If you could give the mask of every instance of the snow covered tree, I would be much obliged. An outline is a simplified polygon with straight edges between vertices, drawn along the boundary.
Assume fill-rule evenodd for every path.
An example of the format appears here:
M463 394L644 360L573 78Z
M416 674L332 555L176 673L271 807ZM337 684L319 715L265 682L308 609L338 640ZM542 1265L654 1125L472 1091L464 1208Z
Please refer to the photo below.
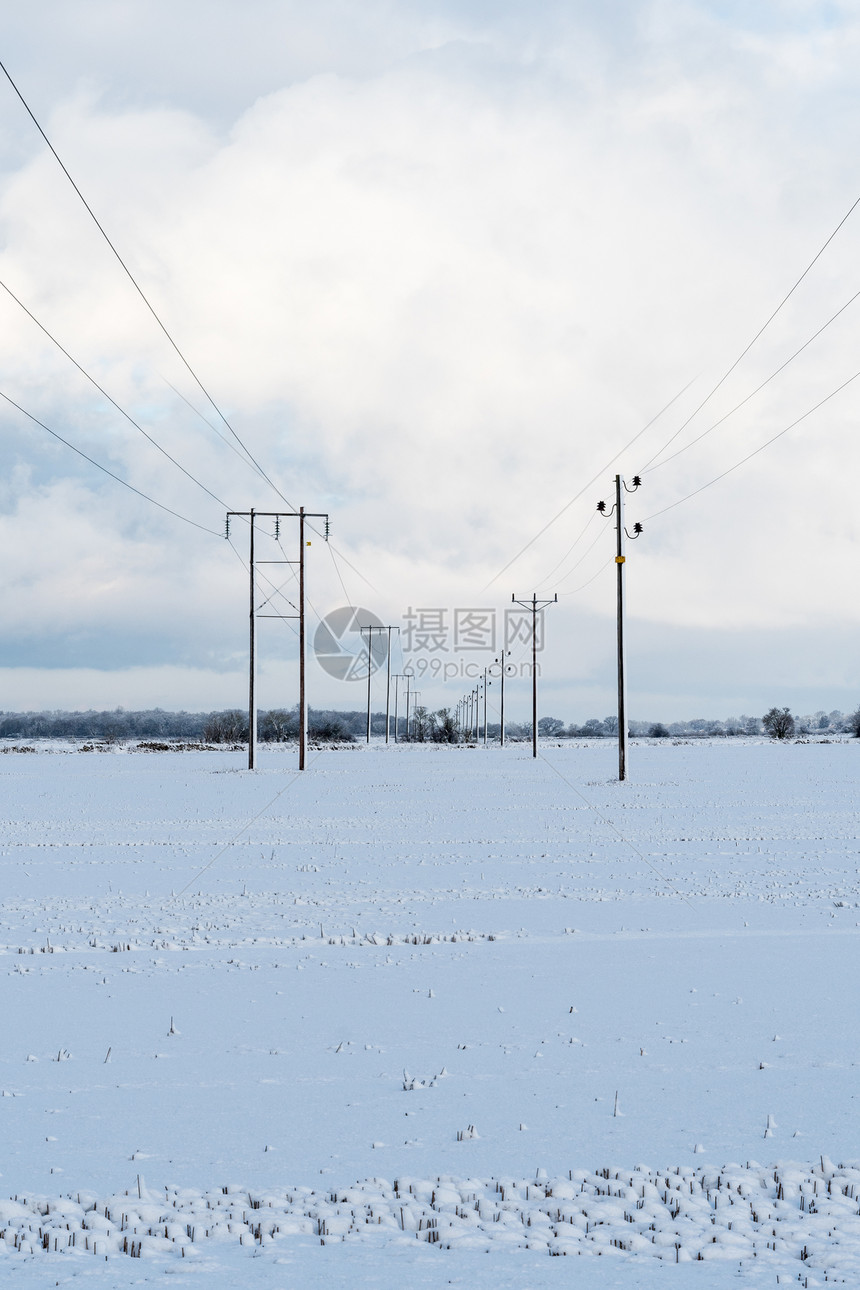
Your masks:
M460 737L456 722L448 708L443 708L432 714L430 721L430 737L434 742L445 743L458 743Z
M795 730L795 722L788 706L781 709L773 707L762 718L762 724L765 731L771 738L781 740L792 737Z

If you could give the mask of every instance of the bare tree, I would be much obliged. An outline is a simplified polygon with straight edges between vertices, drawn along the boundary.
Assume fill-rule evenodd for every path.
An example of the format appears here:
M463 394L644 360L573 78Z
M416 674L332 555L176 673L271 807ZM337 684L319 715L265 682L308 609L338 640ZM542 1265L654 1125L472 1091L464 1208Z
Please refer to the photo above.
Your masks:
M203 738L210 743L234 743L248 741L248 715L239 710L228 710L210 714L204 727Z
M771 738L781 740L791 737L795 731L795 721L788 707L781 709L773 707L762 718L762 725L765 731Z
M432 714L430 721L430 737L434 742L443 743L459 743L459 733L456 721L448 708L443 708Z

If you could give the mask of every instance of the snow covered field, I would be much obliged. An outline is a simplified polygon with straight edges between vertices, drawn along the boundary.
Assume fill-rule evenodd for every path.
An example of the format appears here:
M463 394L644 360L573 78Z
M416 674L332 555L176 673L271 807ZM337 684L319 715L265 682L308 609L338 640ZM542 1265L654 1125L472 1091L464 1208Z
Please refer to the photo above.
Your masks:
M1 756L0 951L4 1024L0 1062L0 1279L18 1287L88 1284L101 1288L160 1282L199 1287L445 1286L717 1286L860 1283L860 1033L856 995L860 906L857 806L860 744L669 743L632 746L632 782L616 784L613 746L549 747L535 763L528 748L375 747L313 753L305 775L294 774L294 750L262 750L257 774L243 770L243 753L32 753Z

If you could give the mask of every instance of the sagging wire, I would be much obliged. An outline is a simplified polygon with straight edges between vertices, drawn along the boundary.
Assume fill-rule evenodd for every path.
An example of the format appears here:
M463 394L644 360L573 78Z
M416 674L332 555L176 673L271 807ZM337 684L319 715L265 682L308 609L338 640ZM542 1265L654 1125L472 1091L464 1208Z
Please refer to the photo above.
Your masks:
M579 491L576 495L567 502L530 540L482 589L482 593L490 588L545 533L610 469L612 465L638 441L691 386L697 378L693 378L620 449Z
M25 409L8 395L0 390L0 397L30 420L89 463L137 495L165 512L202 531L218 538L222 535L163 504L134 486L97 461Z
M142 435L169 461L190 480L221 506L226 508L227 504L198 479L185 467L127 412L71 354L18 297L4 281L0 280L0 286L52 343L69 361L86 380Z
M773 380L830 326L860 295L859 290L797 350L759 385L729 411L696 437L667 457L653 465L646 471L649 475L672 461L705 438L739 410Z
M860 196L853 203L790 289L733 363L728 368L707 395L657 453L652 456L639 473L644 474L701 411L737 367L777 316L860 203Z
M794 421L737 462L692 492L647 517L646 522L666 513L701 493L733 472L762 452L810 416L860 377L860 371L858 371Z

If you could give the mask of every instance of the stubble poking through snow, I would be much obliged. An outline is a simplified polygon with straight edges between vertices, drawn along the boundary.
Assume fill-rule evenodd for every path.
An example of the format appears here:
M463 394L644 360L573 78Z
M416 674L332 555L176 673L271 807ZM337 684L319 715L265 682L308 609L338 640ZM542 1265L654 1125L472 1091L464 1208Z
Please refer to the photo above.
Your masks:
M584 797L528 752L405 748L325 753L251 827L241 831L290 776L291 752L264 753L256 776L241 771L241 754L82 757L41 754L0 759L6 801L18 804L3 828L0 948L8 1024L1 1054L0 1258L25 1269L50 1251L54 1281L86 1256L206 1262L209 1284L229 1283L229 1249L297 1259L308 1285L320 1243L378 1250L375 1275L402 1274L393 1249L505 1250L609 1255L644 1268L696 1258L851 1281L860 1273L860 1149L854 1099L860 1040L848 1021L858 948L856 747L849 745L634 747L634 782L612 782L612 747L548 749L545 755Z

